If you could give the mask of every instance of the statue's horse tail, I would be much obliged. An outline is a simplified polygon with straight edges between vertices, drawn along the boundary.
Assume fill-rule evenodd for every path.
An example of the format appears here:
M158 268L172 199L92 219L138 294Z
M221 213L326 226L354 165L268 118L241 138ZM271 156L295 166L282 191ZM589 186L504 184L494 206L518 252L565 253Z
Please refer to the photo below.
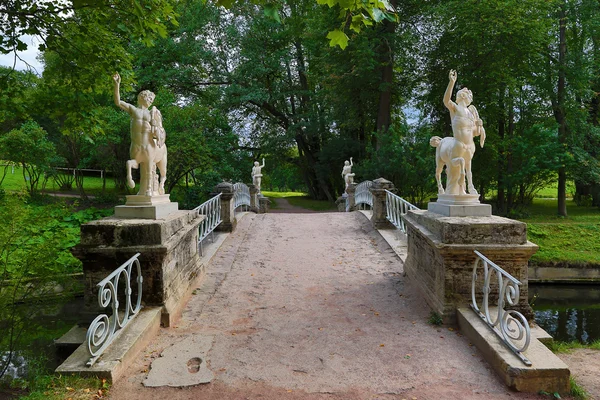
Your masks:
M433 136L430 140L430 145L433 147L439 147L442 140L442 138L438 136Z

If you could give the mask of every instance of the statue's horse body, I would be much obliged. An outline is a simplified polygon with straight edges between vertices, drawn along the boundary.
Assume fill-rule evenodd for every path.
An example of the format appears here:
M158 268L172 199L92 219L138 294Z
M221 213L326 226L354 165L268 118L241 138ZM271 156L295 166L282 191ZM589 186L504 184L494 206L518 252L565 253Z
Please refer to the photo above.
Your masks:
M166 180L167 166L167 147L165 143L166 133L162 125L162 116L160 112L156 107L152 107L151 112L151 135L142 135L142 142L138 146L132 141L130 152L131 159L126 162L127 180L128 186L131 188L135 187L135 183L132 178L132 168L137 170L141 165L140 176L140 189L137 195L146 195L148 196L165 194L164 185ZM157 166L160 173L160 181L157 176L156 171Z

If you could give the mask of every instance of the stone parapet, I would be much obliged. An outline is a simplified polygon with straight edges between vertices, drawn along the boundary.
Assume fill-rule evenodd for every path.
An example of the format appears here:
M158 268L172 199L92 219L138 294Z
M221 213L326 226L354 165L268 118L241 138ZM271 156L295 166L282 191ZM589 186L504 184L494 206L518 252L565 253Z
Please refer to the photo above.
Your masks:
M83 265L85 290L84 295L86 312L90 316L96 314L99 309L97 297L97 284L136 253L141 253L139 258L143 279L143 288L142 301L145 306L162 306L162 324L168 327L190 286L204 271L200 261L197 245L198 239L198 225L206 218L192 211L176 211L163 220L128 220L110 217L88 223L81 226L81 242L71 250L73 255L82 261Z
M256 213L259 213L259 202L258 197L259 193L260 193L258 189L255 185L251 184L252 185L248 185L250 194L250 210Z
M348 212L353 211L356 209L355 195L356 189L357 184L353 183L349 183L346 189L346 192L348 200L349 206L347 210Z
M537 245L527 241L525 223L495 216L485 217L448 217L422 210L409 211L405 218L408 240L408 253L404 268L409 278L422 292L431 308L443 316L445 322L456 324L456 308L470 303L474 264L476 260L475 250L479 251L521 282L519 303L514 309L521 312L528 318L532 318L532 311L528 303L528 260L538 249ZM492 287L491 299L497 292L497 288ZM481 296L481 286L477 285L476 292Z
M259 212L257 213L261 214L268 213L269 205L270 205L270 201L268 198L261 195L260 195L258 199L259 201Z
M216 230L226 232L234 232L237 222L235 215L234 202L234 185L228 182L222 182L215 187L215 193L211 194L213 196L221 193L221 216L222 222L217 226Z
M383 178L379 178L374 180L369 192L373 195L373 214L371 219L374 229L396 229L394 225L387 220L386 195L386 190L394 193L395 189L393 183Z

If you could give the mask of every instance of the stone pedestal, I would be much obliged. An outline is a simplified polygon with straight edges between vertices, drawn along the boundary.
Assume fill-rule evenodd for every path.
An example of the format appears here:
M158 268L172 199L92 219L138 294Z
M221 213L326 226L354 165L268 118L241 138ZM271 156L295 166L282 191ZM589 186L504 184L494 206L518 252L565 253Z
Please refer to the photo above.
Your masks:
M133 219L161 219L178 210L178 203L174 202L170 202L169 194L164 195L149 196L141 195L130 195L126 196L126 203L127 204L115 207L115 217Z
M492 216L492 207L488 204L481 204L479 201L479 195L447 195L443 194L438 196L437 202L432 202L428 203L428 211L450 217L479 216Z
M237 222L235 215L234 202L234 185L228 182L223 182L218 184L215 189L216 193L210 194L213 196L221 192L221 217L222 221L215 230L225 232L234 232Z
M250 210L256 213L259 213L259 207L258 194L260 193L258 189L255 185L251 184L253 185L248 185L250 194Z
M379 178L374 180L370 190L373 196L373 211L371 220L374 228L377 229L395 229L394 225L387 220L386 195L386 190L394 193L395 189L393 183L383 178Z
M346 212L346 200L348 196L347 193L343 193L342 196L341 196L337 198L335 203L339 212Z
M270 200L266 197L264 197L261 193L258 197L259 203L259 209L258 213L261 214L268 213L269 206L270 204Z
M349 183L347 188L346 189L346 193L348 197L348 201L349 205L348 209L346 209L347 212L354 211L356 208L355 198L356 184L352 182L353 183Z
M532 318L532 311L528 304L528 260L534 254L538 247L527 240L525 223L496 216L480 217L449 217L423 210L408 211L404 219L407 227L408 245L408 253L404 268L410 280L419 288L431 308L443 316L444 322L456 324L456 307L468 305L471 301L472 273L476 257L474 250L479 251L521 282L519 304L513 308L521 312L528 318ZM476 295L481 296L481 285L476 285ZM481 267L477 275L482 276ZM495 297L490 294L490 302Z
M180 313L184 297L197 278L204 273L198 253L198 227L205 217L193 211L177 211L160 220L128 219L109 217L81 225L81 242L71 250L73 255L82 261L85 284L85 306L90 315L97 315L99 310L97 289L96 285L136 253L141 253L139 258L143 279L142 303L146 306L162 306L162 324L168 327L175 315ZM134 296L137 285L133 284Z

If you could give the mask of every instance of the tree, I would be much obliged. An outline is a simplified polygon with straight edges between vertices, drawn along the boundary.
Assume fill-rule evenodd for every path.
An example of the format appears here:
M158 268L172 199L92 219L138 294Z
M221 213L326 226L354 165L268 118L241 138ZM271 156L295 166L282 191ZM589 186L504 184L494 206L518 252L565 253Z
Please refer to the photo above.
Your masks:
M15 129L0 138L0 159L12 161L21 165L24 179L28 188L30 195L34 195L39 189L39 185L45 186L50 168L56 161L56 153L54 144L48 140L46 131L34 122L30 121L23 124L19 129Z

